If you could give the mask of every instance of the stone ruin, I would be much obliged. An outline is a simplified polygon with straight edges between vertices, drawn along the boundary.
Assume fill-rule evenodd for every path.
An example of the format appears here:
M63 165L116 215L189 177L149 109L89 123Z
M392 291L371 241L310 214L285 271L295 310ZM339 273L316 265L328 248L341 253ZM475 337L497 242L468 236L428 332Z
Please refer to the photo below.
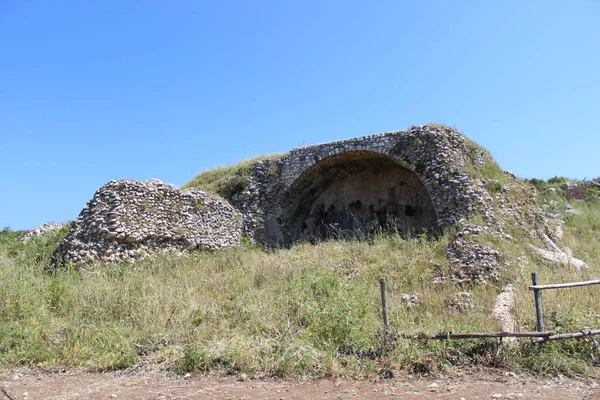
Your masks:
M95 260L134 260L152 253L237 246L243 236L271 248L286 247L300 241L315 241L366 234L382 229L390 229L403 235L435 235L452 226L457 232L448 249L449 267L439 267L440 278L480 282L499 279L500 252L475 240L480 233L492 233L507 241L512 239L505 231L507 226L520 226L539 242L540 236L547 251L557 251L552 231L537 208L535 188L504 171L504 184L483 177L479 170L492 161L491 156L454 129L437 125L423 125L405 130L295 148L282 158L256 161L244 177L245 184L225 199L192 189L184 190L160 182L112 181L99 190L77 218L57 251L57 259L80 266ZM477 224L466 222L475 214L483 220Z
M81 266L100 259L111 262L123 260L132 261L156 252L174 252L196 249L208 250L239 245L241 233L241 215L225 201L193 189L182 191L173 185L165 184L158 180L146 181L111 181L98 190L73 223L68 234L60 244L55 257L63 263Z
M61 223L47 222L42 225L30 230L24 231L18 238L19 241L26 242L35 237L43 235L50 232L56 231L61 229L66 225Z
M256 210L251 219L259 218L246 233L259 242L275 246L286 246L298 241L326 239L331 236L350 233L391 224L397 230L408 235L438 232L473 212L482 195L473 187L465 166L485 162L485 154L471 148L467 139L455 130L425 126L397 132L386 133L322 144L294 148L281 160L269 162L277 167L269 166L270 176L264 172L252 173L246 194L230 201L239 210L249 207Z

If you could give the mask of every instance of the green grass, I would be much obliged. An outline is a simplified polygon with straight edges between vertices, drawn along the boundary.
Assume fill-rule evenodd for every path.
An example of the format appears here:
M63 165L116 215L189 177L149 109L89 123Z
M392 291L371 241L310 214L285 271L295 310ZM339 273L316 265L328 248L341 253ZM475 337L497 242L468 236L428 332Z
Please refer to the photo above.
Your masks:
M561 373L578 372L583 364L589 373L591 366L589 345L582 344L576 354L567 356L555 349L542 354L542 361L532 356L540 352L539 348L523 346L507 356L497 358L497 341L457 341L425 342L400 339L391 345L383 340L379 308L379 277L386 276L391 325L401 333L475 332L500 330L498 322L490 316L494 299L503 284L470 287L451 283L432 284L436 264L444 262L449 236L445 235L436 241L408 240L395 236L380 236L369 242L349 241L332 241L315 245L304 244L271 253L249 246L209 253L193 253L179 257L157 256L134 264L104 264L87 273L72 269L46 270L46 261L34 255L44 241L22 244L28 248L15 257L2 250L0 261L0 366L6 368L22 365L33 367L83 367L93 370L122 369L142 361L181 371L206 371L216 369L232 373L263 374L292 377L305 376L389 374L401 370L417 373L431 373L474 364L508 366L551 372L552 359L578 360L579 369L559 368ZM593 299L588 299L573 313L576 303L564 303L562 310L575 319L571 321L557 314L551 318L565 320L565 330L598 321L587 314L594 305ZM463 313L449 313L444 304L457 292L471 290L476 301L476 309ZM528 292L518 303L516 312L523 331L533 327L533 306ZM420 302L416 308L405 309L400 294L419 292ZM544 279L549 269L538 269Z
M211 253L194 253L179 257L157 256L134 264L105 264L87 272L70 269L48 271L44 260L22 255L15 258L2 252L0 267L0 366L83 367L95 370L122 368L133 365L142 359L182 371L200 371L217 368L236 373L264 373L281 376L375 373L381 365L367 355L381 354L382 349L378 278L385 275L389 284L390 322L401 332L426 332L496 330L498 324L489 314L498 288L492 285L473 288L478 307L471 313L447 313L444 304L454 293L466 289L449 283L433 285L431 261L444 260L448 237L425 244L421 241L381 236L370 242L335 241L314 245L306 244L270 253L248 246ZM405 360L395 368L420 370L406 360L412 360L419 365L438 344L418 353L407 341L394 350L393 357ZM400 293L420 292L421 302L417 309L408 310L403 306ZM440 358L430 367L440 371L452 363ZM470 344L458 344L461 349Z
M15 262L24 263L34 262L43 265L49 265L55 250L58 246L59 242L66 236L70 228L70 223L64 226L60 229L51 231L41 236L33 236L26 242L19 241L17 239L23 231L13 231L8 228L4 228L0 233L0 254L4 254L11 257Z
M470 152L470 158L464 168L469 173L472 178L480 178L488 180L486 184L486 189L493 193L500 191L503 184L507 184L514 183L514 179L509 174L502 170L498 164L494 160L490 152L483 147L467 138L465 138L467 146ZM477 158L482 158L484 162L483 165L478 165L476 161Z
M285 154L271 154L273 155L262 156L247 160L242 161L238 164L220 167L202 172L184 185L182 189L192 188L204 191L208 193L218 195L229 200L234 194L242 192L246 187L248 179L248 174L253 164L260 160L279 159L285 156Z
M548 211L556 213L564 213L564 204L569 203L583 214L565 216L564 235L561 245L571 250L574 256L588 262L589 268L578 272L573 268L556 266L531 255L514 270L520 274L515 278L524 284L517 286L516 301L513 311L521 330L535 330L535 325L531 312L533 297L527 286L531 281L531 272L537 272L540 284L559 283L600 279L600 201L567 200L562 191L540 193L539 197L540 205L554 201ZM542 292L542 301L545 320L545 329L560 332L577 332L584 328L600 329L600 314L597 307L600 291L600 286L589 286L560 290L549 290ZM541 345L530 345L524 350L525 354L517 359L518 365L530 371L549 373L586 374L598 374L593 365L600 355L590 340L569 340ZM535 182L536 187L544 190L550 187L558 187L564 182L564 178L552 178L548 182L540 181Z
M571 200L571 204L584 214L567 216L563 244L591 265L588 270L580 271L547 264L530 251L523 229L508 224L505 230L514 238L511 242L495 234L480 234L476 240L502 250L500 282L476 286L448 282L433 284L440 265L446 265L446 251L452 235L450 230L437 239L405 239L395 235L379 235L366 241L350 240L298 245L288 249L268 252L248 244L238 248L212 252L196 252L181 256L157 256L131 264L100 264L86 272L75 269L48 269L53 249L67 229L21 243L16 240L18 233L6 229L0 232L0 369L21 366L52 368L83 367L92 370L121 369L143 362L182 372L218 370L236 374L284 376L376 375L389 376L397 371L427 374L473 365L494 366L541 373L598 375L595 363L600 355L590 340L572 340L535 346L524 340L515 348L500 350L495 340L443 341L408 340L384 335L380 315L378 278L386 276L391 326L399 333L479 332L500 330L499 323L490 315L495 297L506 282L514 282L517 297L512 311L521 331L535 330L533 298L528 288L531 272L538 272L542 284L599 278L600 274L600 202ZM595 286L542 293L547 329L566 333L600 326L600 314L597 309L600 288ZM444 304L459 291L471 291L475 300L475 309L460 313L449 312ZM418 293L420 301L414 309L405 308L402 293ZM539 196L540 205L552 199L566 203L560 191Z
M534 179L536 178L530 180L530 183L534 185L540 192L542 192L550 188L559 188L563 184L572 180L565 177L560 177L556 176L547 180Z

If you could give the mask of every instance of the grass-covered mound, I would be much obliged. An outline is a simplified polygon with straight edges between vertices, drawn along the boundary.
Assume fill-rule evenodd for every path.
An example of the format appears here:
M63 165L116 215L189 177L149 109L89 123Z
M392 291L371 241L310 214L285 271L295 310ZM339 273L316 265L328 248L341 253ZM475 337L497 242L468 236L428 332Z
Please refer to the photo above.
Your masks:
M203 191L210 194L218 195L226 199L230 200L232 196L245 190L247 183L249 174L254 163L261 160L278 159L284 158L285 154L273 154L266 156L262 156L242 161L237 164L219 167L201 172L191 180L184 185L181 189L186 189L191 188Z
M444 341L430 342L401 339L391 343L382 341L378 277L387 278L391 324L401 333L475 332L500 330L499 323L490 314L495 298L506 282L514 282L517 294L513 311L521 331L535 330L533 299L528 288L531 271L537 271L543 283L575 281L600 277L600 202L568 199L559 190L542 193L538 200L564 213L567 201L582 214L567 214L563 243L591 266L582 272L548 264L533 254L523 239L497 243L512 257L520 257L518 266L501 271L500 281L480 286L447 282L433 283L446 259L452 231L435 240L406 239L393 235L380 235L365 241L332 241L314 245L302 244L287 250L269 252L250 246L208 253L193 253L182 256L157 256L132 264L106 264L87 273L74 269L46 269L62 231L19 243L14 232L5 229L0 235L0 367L85 367L99 370L129 367L137 363L155 364L181 371L202 371L219 369L235 373L287 376L345 374L384 374L400 370L422 373L447 370L457 366L479 364L554 373L595 373L594 364L600 355L591 340L574 340L536 345L523 340L518 347L499 352L496 340ZM593 287L543 292L547 329L565 332L600 326L597 304L600 288ZM448 304L457 292L472 292L475 308L462 311L449 311ZM418 294L419 301L415 307L407 308L402 294Z

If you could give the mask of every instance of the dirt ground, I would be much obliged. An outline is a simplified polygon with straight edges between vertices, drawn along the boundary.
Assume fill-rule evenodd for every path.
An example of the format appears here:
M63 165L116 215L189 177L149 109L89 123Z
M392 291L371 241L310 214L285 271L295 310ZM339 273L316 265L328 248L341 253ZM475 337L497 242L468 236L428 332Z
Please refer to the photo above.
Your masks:
M276 379L244 380L231 376L197 375L182 377L159 372L130 372L88 373L80 371L66 372L40 372L28 370L0 371L0 399L12 400L31 399L125 399L130 400L153 399L230 399L234 400L267 399L403 399L411 400L434 399L535 399L558 400L600 399L600 382L589 379L554 378L519 375L501 371L491 371L432 378L403 376L392 379L368 380L337 379L289 380Z

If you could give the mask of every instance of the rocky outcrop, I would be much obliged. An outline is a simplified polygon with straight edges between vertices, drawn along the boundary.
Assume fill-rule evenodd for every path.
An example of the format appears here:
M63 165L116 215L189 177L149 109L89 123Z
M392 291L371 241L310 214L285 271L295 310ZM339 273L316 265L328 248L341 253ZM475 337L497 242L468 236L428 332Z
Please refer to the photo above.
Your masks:
M545 260L550 262L556 264L568 267L570 266L574 267L578 271L589 268L588 267L587 263L583 261L573 257L566 252L560 249L556 251L547 250L532 246L532 249L540 256Z
M243 233L253 241L259 243L267 243L265 222L267 219L267 213L276 205L281 189L280 174L283 163L282 159L257 160L250 168L245 177L245 181L244 190L238 193L233 194L229 200L233 207L240 212L243 217Z
M445 301L445 308L450 312L457 313L468 312L476 308L473 294L469 292L457 292L450 298Z
M450 266L452 272L451 279L457 282L464 282L485 283L489 281L497 281L499 278L499 266L500 252L488 246L477 243L466 238L459 233L459 236L454 239L448 247L448 255Z
M60 262L68 264L82 265L98 259L108 261L135 260L154 252L169 252L193 249L214 249L239 245L241 233L241 218L238 212L224 200L211 197L203 192L192 189L182 191L173 185L165 184L157 180L147 181L130 181L120 180L110 182L98 190L73 223L69 232L58 248L55 258Z
M517 328L517 322L515 318L511 313L514 302L515 293L513 285L507 284L496 297L492 311L492 315L499 321L503 332L515 332ZM517 343L517 338L514 337L510 338L503 338L503 341L511 346Z
M30 230L23 232L17 239L21 241L26 242L32 238L43 235L46 233L56 231L63 228L66 224L49 222Z

